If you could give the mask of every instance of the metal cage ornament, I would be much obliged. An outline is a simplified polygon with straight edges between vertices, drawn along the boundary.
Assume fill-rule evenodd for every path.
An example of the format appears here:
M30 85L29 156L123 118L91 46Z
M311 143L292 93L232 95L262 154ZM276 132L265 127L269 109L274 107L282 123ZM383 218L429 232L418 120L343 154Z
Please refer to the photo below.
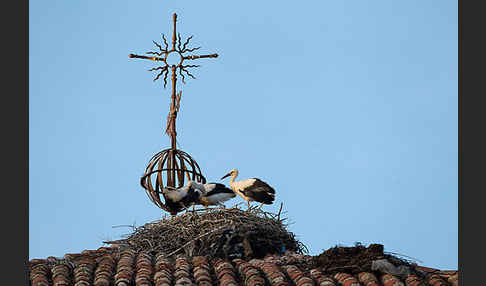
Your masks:
M151 201L160 208L169 212L171 211L161 200L162 189L164 188L164 179L167 186L183 186L185 182L185 177L189 182L189 180L204 184L207 179L203 176L200 168L196 161L188 154L182 150L174 149L166 149L159 152L151 158L145 170L145 174L141 178L141 184Z
M159 71L154 81L158 80L163 74L164 88L166 87L169 70L171 71L171 80L172 86L170 110L167 119L167 126L165 132L171 139L171 148L160 151L151 158L140 181L141 185L145 190L148 196L153 203L160 208L174 215L177 211L169 207L163 191L172 188L178 188L184 186L186 176L188 181L189 180L204 184L206 181L198 164L189 154L176 148L176 120L179 109L182 92L176 93L177 69L182 81L185 85L185 78L183 72L191 78L196 78L187 70L190 68L196 68L200 66L184 64L184 60L194 60L204 58L216 58L219 54L197 55L183 55L187 52L192 52L200 48L188 48L187 46L192 37L191 35L182 45L180 33L176 37L176 24L177 16L174 12L173 19L172 46L170 50L164 34L162 37L165 47L153 41L159 51L146 52L155 56L145 56L133 54L129 54L129 58L137 58L150 60L164 64L155 68L149 69L149 71ZM170 54L177 54L181 59L175 64L170 65L167 61Z

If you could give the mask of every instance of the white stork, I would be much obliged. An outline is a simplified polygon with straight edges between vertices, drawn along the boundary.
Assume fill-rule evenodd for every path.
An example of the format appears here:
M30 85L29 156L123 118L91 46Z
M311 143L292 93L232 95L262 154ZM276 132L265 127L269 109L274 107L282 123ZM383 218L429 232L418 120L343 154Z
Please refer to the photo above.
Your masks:
M202 204L206 209L210 205L218 205L223 207L225 206L221 203L226 201L235 197L236 195L231 189L226 187L224 184L218 183L209 183L202 185L204 189L204 193L200 200L200 204Z
M266 183L257 178L245 179L247 180L234 181L239 174L237 169L232 169L229 173L222 177L221 180L231 175L230 186L233 191L247 201L249 210L250 206L250 202L253 201L259 202L261 203L259 208L261 208L263 204L272 204L275 198L275 190L270 186Z
M190 181L186 185L180 188L176 189L171 187L167 187L162 190L162 192L165 198L166 206L169 208L171 215L175 215L183 209L186 209L192 205L199 202L201 198L205 192L201 184Z

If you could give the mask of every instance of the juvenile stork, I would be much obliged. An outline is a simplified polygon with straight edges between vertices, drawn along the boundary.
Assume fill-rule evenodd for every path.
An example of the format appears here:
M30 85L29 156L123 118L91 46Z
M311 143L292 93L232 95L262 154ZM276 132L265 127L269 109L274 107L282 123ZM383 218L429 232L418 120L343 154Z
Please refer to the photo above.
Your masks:
M248 209L250 208L250 202L253 201L259 202L260 204L259 208L261 208L263 204L272 204L275 198L275 190L270 186L266 183L257 178L245 179L247 180L234 181L239 174L237 169L232 169L229 173L222 177L221 180L231 175L230 186L233 191L247 201Z
M163 188L162 192L165 198L166 206L169 208L171 215L175 215L184 209L186 209L192 205L198 203L205 192L201 184L190 181L186 185L182 187L177 189L169 187Z
M222 207L226 207L222 203L226 201L235 197L236 195L231 188L227 188L224 184L218 183L208 183L203 185L204 193L200 200L199 204L203 205L207 209L211 205L218 205Z

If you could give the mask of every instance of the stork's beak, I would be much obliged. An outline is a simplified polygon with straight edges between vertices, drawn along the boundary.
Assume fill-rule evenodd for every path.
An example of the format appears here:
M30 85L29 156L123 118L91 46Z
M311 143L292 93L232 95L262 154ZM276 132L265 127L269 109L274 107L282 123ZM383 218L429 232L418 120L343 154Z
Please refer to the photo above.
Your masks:
M231 173L229 173L227 174L220 179L222 180L227 177L231 175Z

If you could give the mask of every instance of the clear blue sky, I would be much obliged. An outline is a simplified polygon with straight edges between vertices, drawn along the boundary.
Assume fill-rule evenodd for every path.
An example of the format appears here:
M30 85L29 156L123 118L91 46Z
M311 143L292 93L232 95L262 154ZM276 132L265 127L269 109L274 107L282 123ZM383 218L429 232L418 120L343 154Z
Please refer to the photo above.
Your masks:
M203 66L192 73L198 78L182 86L183 95L177 124L180 147L196 159L209 181L217 181L232 168L239 168L241 178L260 177L277 190L276 203L265 210L277 211L281 201L291 223L290 228L314 255L337 244L349 246L356 242L384 244L386 251L404 254L420 260L422 265L444 269L457 269L458 265L457 36L457 1L277 1L91 1L30 1L29 137L29 258L60 256L102 246L102 240L119 238L131 230L112 226L134 223L140 225L161 218L162 212L152 204L138 182L151 155L170 146L169 138L163 133L169 104L169 94L147 69L155 66L152 62L127 58L129 53L142 54L155 48L151 40L160 41L161 33L170 34L172 13L178 13L178 30L184 38L194 34L193 46L203 46L199 53L218 53L220 58L197 60ZM243 201L237 198L226 205Z

